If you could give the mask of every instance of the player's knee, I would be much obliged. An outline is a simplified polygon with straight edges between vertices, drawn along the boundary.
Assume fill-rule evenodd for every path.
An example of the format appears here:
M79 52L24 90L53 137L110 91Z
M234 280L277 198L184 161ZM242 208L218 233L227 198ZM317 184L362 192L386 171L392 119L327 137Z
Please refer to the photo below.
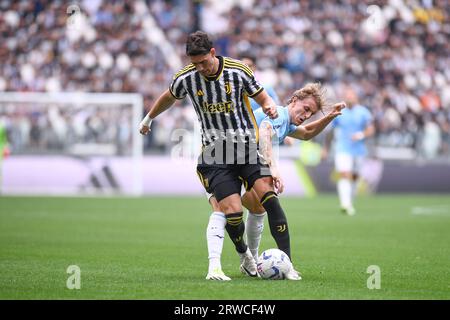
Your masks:
M228 203L226 204L221 204L220 207L220 211L225 213L226 214L231 213L238 212L242 211L242 206L234 203Z
M218 202L214 196L212 196L209 200L209 202L213 210L213 211L217 212L221 212L221 209Z
M226 214L229 213L240 212L242 211L242 207L240 197L240 195L234 194L222 200L219 203L220 211Z
M268 192L273 191L274 191L273 182L273 181L272 177L263 177L255 181L253 188L257 194L259 198L260 198Z

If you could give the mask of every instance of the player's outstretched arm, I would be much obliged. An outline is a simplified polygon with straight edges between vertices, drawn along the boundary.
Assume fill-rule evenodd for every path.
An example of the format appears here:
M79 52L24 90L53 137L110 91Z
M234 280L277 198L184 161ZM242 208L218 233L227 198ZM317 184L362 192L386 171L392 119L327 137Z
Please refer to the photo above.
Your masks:
M141 134L145 135L149 133L151 129L150 128L152 120L157 116L172 106L176 100L175 97L171 94L169 90L166 90L156 101L148 113L141 122L139 130Z
M264 90L259 93L259 94L252 98L262 107L263 112L267 115L272 119L278 118L277 107L275 103L265 90Z
M314 137L320 133L333 119L342 114L342 109L346 106L344 102L340 102L335 104L330 112L324 117L320 119L310 123L304 126L299 125L293 133L289 134L291 137L302 140L308 140Z
M262 122L259 128L260 144L260 150L264 158L269 166L272 177L276 193L282 193L284 189L284 185L279 172L277 159L273 156L272 139L272 126L266 122Z

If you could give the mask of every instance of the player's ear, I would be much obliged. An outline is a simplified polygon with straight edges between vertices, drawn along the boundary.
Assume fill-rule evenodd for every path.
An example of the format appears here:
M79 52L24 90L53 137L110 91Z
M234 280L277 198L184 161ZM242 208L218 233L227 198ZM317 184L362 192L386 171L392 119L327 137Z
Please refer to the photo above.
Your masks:
M215 57L216 53L215 48L211 48L210 51L211 56L214 57Z
M294 104L299 100L297 96L293 96L290 102L290 103Z

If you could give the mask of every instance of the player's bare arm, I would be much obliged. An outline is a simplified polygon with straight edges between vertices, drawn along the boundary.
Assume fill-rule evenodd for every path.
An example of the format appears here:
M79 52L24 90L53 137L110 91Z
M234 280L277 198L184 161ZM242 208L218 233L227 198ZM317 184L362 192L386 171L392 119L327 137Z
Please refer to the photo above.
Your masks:
M302 140L309 140L319 134L333 119L342 114L342 109L346 108L345 102L340 102L333 105L332 110L324 117L320 119L303 126L303 125L298 126L296 131L288 135L291 137Z
M279 172L277 160L273 155L272 142L272 136L273 134L272 127L268 122L263 122L259 128L260 132L260 150L270 169L273 180L275 191L279 193L282 193L284 189L284 185Z
M252 98L262 107L262 108L265 114L269 116L272 119L278 118L277 107L275 103L265 90L263 90L257 95Z
M169 90L166 90L156 101L148 113L141 122L139 130L141 134L145 135L149 133L151 129L150 128L152 120L157 116L172 106L177 99L171 94Z

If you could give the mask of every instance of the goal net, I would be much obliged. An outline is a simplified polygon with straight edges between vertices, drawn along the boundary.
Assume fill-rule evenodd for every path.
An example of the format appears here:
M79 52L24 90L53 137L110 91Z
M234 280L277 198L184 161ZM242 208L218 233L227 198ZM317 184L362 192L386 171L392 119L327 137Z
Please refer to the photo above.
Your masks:
M64 93L2 92L0 96L0 115L8 133L11 156L3 160L1 192L5 194L22 194L26 193L39 194L119 194L142 195L142 170L143 140L138 131L138 125L142 117L143 107L143 99L140 94L126 93Z

